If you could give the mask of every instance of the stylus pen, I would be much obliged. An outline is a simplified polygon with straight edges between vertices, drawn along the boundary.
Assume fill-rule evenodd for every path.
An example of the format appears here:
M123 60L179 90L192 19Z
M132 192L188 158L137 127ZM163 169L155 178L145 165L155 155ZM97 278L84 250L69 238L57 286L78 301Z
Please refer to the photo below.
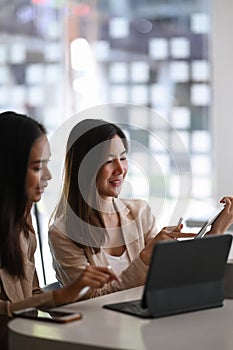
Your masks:
M179 221L178 222L177 226L181 226L180 225L182 222L183 221L183 217L180 217Z
M79 293L77 300L81 299L91 288L90 286L86 286L84 287L83 287Z

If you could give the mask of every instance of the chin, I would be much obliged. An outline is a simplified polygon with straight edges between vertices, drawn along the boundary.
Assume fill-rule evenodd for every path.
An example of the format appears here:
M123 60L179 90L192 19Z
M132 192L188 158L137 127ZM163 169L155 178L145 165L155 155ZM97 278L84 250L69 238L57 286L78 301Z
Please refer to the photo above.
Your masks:
M116 192L110 196L113 196L111 197L117 198L119 196L120 192Z
M31 198L31 202L35 202L35 203L40 201L41 197L41 195L35 195L35 196Z

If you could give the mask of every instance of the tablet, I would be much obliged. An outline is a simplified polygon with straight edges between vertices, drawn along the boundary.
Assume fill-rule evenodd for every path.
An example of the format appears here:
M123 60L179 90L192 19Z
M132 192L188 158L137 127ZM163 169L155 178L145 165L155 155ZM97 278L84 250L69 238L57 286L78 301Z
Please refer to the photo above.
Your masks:
M195 237L195 239L200 238L202 238L207 232L208 227L212 225L219 216L224 209L225 207L225 205L217 209L217 210L204 224L201 228L200 230Z
M189 240L178 243L176 240L167 240L158 242L154 247L152 256L143 293L140 299L121 302L123 301L119 300L112 304L103 305L104 308L144 318L148 318L164 316L186 312L222 306L224 297L223 281L226 263L232 240L232 236L228 233L223 235L208 235L205 239Z

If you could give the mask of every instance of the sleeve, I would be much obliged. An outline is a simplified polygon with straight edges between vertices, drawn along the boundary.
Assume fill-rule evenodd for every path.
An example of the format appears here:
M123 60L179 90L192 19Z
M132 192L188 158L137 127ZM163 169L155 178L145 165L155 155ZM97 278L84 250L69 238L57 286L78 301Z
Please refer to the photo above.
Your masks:
M79 277L82 272L89 264L89 262L85 253L85 249L80 247L73 241L56 229L57 228L52 227L49 231L49 244L53 260L53 266L55 270L57 280L63 285L67 285Z
M28 243L29 243L26 263L25 267L26 271L25 271L27 278L19 279L14 279L10 277L5 271L1 271L0 290L1 297L0 302L0 314L11 316L14 311L23 309L31 307L44 307L46 308L55 307L53 292L49 292L45 293L43 291L39 286L38 278L34 262L34 237L30 235L31 239ZM12 283L17 287L12 292Z
M33 295L40 294L44 293L42 292L44 291L40 288L37 274L36 269L35 272L33 279L32 292Z
M42 293L25 299L20 301L11 303L8 299L7 301L0 300L0 315L6 315L11 316L14 311L23 309L31 307L42 307L49 308L54 307L56 306L54 302L53 292L45 292L47 293Z

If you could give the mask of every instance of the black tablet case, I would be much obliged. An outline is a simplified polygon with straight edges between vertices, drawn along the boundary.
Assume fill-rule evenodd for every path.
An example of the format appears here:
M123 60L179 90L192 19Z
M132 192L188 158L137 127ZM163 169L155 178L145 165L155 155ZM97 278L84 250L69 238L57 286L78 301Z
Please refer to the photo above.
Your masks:
M232 235L225 234L225 235L206 236L205 238L197 240L173 241L163 241L157 244L154 249L141 303L142 307L148 309L148 316L136 314L142 317L156 317L191 311L215 307L223 305L224 294L223 287L223 279L225 266L232 241ZM126 304L131 302L119 303L103 306L106 308L122 312L133 314L133 312L125 311L121 304Z

